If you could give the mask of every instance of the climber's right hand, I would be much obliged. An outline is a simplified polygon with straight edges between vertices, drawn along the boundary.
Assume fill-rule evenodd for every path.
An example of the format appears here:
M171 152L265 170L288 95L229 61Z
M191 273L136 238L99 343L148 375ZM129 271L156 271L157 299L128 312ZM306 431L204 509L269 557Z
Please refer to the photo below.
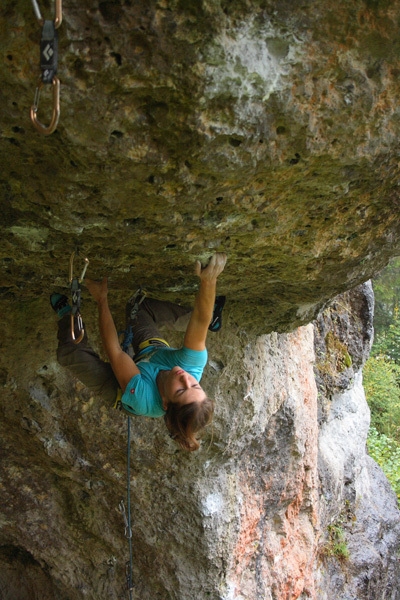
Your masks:
M102 301L107 300L108 288L108 280L105 276L101 281L97 281L85 278L85 284L89 292L95 301L98 303Z

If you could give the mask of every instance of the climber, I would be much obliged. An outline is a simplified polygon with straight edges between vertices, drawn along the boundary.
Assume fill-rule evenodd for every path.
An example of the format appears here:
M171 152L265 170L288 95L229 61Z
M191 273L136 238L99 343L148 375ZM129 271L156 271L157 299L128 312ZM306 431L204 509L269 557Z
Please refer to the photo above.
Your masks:
M86 286L98 307L100 335L109 363L102 361L89 345L86 331L81 343L77 344L71 339L70 316L71 308L65 295L54 293L50 296L51 305L59 316L57 357L60 364L68 369L90 389L116 405L119 399L122 407L129 414L157 417L163 416L171 437L183 449L189 451L197 450L200 446L196 436L211 420L215 403L208 397L199 383L207 360L206 339L208 330L217 331L221 326L221 315L225 300L224 296L216 296L217 279L226 265L226 254L216 252L204 269L197 260L195 272L201 279L193 310L171 303L145 297L139 292L127 302L127 326L132 330L133 358L122 349L108 304L108 292L107 277L100 281L86 280ZM173 350L161 337L157 327L163 325L177 329L185 320L187 324L182 348Z

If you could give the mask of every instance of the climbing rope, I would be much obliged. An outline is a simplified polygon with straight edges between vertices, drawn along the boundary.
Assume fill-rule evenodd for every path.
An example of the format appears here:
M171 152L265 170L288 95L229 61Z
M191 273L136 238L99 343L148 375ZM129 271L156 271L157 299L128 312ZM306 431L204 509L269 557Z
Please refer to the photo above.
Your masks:
M37 19L42 28L40 47L40 67L42 72L40 77L40 81L36 89L33 105L30 110L30 117L34 126L41 135L48 135L53 133L57 126L60 113L60 82L57 76L58 56L58 35L57 30L60 26L62 21L62 0L55 0L55 15L54 20L43 20L37 0L32 0L33 8ZM53 105L51 121L47 127L38 120L37 115L41 91L45 84L51 84L52 88Z
M131 430L130 415L127 418L128 429L127 438L127 511L125 510L125 506L123 500L121 500L119 507L124 519L125 527L125 536L128 540L129 546L129 559L126 564L126 581L129 600L132 600L133 596L133 552L132 539L131 516L130 480L130 448L131 444L130 439L130 432Z
M129 546L129 559L126 564L126 582L129 600L133 598L133 553L132 538L131 515L130 480L130 460L131 440L130 436L131 430L131 422L129 414L127 417L127 449L126 453L127 457L127 511L122 499L120 503L119 507L124 519L125 527L125 536L128 540ZM129 316L130 320L135 318L140 306L146 295L140 286L136 293L130 298L128 302L131 306ZM131 325L128 325L126 329L122 332L124 336L121 346L124 352L133 357L133 333Z

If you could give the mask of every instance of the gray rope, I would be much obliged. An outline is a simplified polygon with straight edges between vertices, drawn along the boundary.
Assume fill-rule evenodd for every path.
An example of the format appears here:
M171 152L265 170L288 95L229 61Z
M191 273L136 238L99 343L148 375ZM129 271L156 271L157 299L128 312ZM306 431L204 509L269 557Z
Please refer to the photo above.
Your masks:
M128 414L127 421L128 430L127 435L127 468L126 472L127 476L127 511L126 511L122 500L120 504L120 509L123 515L125 523L125 536L127 537L129 544L129 560L127 563L126 578L129 600L133 600L133 548L132 539L131 516L131 505L130 482L130 463L131 457L130 453L131 449L131 419ZM141 286L134 296L129 300L133 304L130 316L131 319L135 317L141 303L144 299L146 295ZM122 348L126 353L128 349L127 344L122 346ZM124 332L127 336L127 331Z
M133 560L132 539L131 516L130 486L130 418L129 415L127 421L128 425L127 458L127 511L125 508L124 501L120 500L119 508L124 520L125 526L125 536L128 540L129 544L129 551L130 557L126 564L126 582L129 596L129 600L132 600L133 586Z
M130 557L129 560L129 570L127 574L127 584L129 595L129 599L132 600L133 584L133 579L132 575L133 569L133 555L132 540L131 517L131 509L130 486L130 445L131 447L130 438L131 429L130 424L130 415L127 418L128 425L127 448L127 517L129 537L128 536Z

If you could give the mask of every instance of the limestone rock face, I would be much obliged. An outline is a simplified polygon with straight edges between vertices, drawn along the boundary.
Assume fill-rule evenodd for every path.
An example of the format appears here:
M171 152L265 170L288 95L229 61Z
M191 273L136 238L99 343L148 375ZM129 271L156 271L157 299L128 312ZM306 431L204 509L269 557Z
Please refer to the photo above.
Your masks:
M116 296L121 302L129 285L138 280L164 297L190 299L195 287L190 264L199 257L205 260L214 249L225 249L231 259L223 282L241 324L258 332L284 331L309 322L328 299L363 282L399 251L398 138L400 3L374 0L304 1L247 0L192 2L173 0L65 1L59 36L59 75L61 82L61 117L56 133L41 137L28 120L38 76L40 27L29 2L13 0L0 8L3 62L0 80L2 95L1 128L2 296L28 301L41 297L44 284L66 285L69 253L77 247L91 259L91 276L111 272ZM37 115L46 125L51 117L50 90L44 85ZM42 15L52 19L54 6L43 2Z
M190 456L177 449L167 435L162 420L136 418L131 425L131 496L134 598L252 600L265 599L398 599L399 574L400 515L395 497L383 475L364 450L370 417L362 389L360 367L370 347L371 293L367 285L339 297L314 325L303 326L290 333L249 337L226 313L226 328L210 338L209 350L211 359L205 373L204 386L216 399L217 409L213 427L206 433L200 450ZM14 368L15 378L5 383L1 425L2 453L1 582L7 598L118 599L125 595L125 563L130 554L119 503L126 500L126 459L127 419L65 374L54 360L55 337L49 326L33 349L40 368L33 372L23 361ZM24 340L17 337L14 352L23 357ZM336 349L321 356L322 340ZM357 332L363 341L356 343Z
M52 290L67 291L69 256L77 250L76 273L88 255L90 277L110 275L110 302L119 328L123 323L124 300L139 282L158 298L191 303L197 286L191 264L219 249L228 252L228 264L218 287L227 297L223 331L209 338L210 359L203 385L217 400L216 416L199 452L189 457L176 449L161 420L133 420L131 473L134 597L141 600L399 599L399 513L384 476L364 453L368 417L359 374L372 340L372 296L364 282L399 252L399 45L400 3L372 0L302 2L262 0L115 0L109 1L65 0L59 43L59 75L61 82L61 116L56 132L44 138L30 125L29 112L37 85L40 29L30 2L12 0L0 6L2 68L0 72L1 244L0 328L1 438L0 588L3 599L40 600L120 599L126 597L125 563L129 556L120 501L126 502L126 417L87 391L56 364L55 317L49 312L48 295ZM84 293L83 314L95 347L99 349L94 303ZM50 122L50 89L43 88L38 113L44 123ZM344 561L332 549L340 530L349 556ZM47 19L53 16L53 3L44 0L38 4Z
M320 479L319 514L323 532L320 542L320 563L317 568L318 599L325 600L332 598L399 598L399 571L398 555L400 524L397 500L384 475L365 451L365 442L369 426L370 416L363 389L361 368L368 354L372 338L373 293L371 286L367 283L337 298L315 323L316 379L319 391L318 409L319 435L318 471Z

